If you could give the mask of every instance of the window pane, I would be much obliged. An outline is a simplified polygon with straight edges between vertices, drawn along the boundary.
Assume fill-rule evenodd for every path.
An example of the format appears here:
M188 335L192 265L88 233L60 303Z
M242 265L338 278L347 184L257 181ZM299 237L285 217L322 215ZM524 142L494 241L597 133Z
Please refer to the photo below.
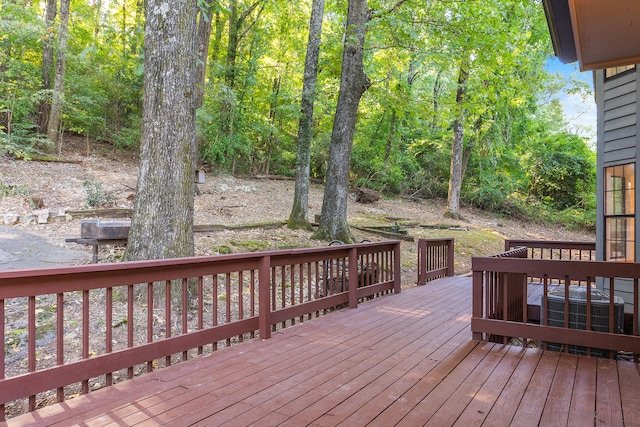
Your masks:
M605 215L633 215L635 212L635 177L633 164L629 164L613 167L605 168Z
M625 218L606 218L606 261L630 262L634 262L635 258L635 253L634 249L635 245L635 220L632 216Z

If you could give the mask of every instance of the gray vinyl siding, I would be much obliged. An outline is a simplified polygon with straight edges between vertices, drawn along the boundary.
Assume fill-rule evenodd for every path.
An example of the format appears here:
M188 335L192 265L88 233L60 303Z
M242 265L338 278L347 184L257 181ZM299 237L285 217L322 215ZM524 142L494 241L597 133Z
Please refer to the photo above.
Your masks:
M636 157L637 135L637 72L623 75L618 77L603 81L602 100L599 105L602 109L602 122L598 124L603 143L602 150L603 159L605 166L626 161L635 161Z
M638 69L637 71L605 80L603 71L598 71L595 76L598 113L598 131L597 135L598 165L598 183L597 188L598 200L596 234L598 260L604 260L604 243L605 231L604 227L603 192L603 171L605 167L623 164L632 162L636 163L636 183L640 174L640 163L637 150L638 140L638 106L640 106L638 88ZM626 309L630 311L633 298L633 281L618 278L615 282L616 289L615 294L623 298L626 303ZM636 230L636 261L640 261L639 236ZM598 286L608 291L608 284L600 280ZM636 197L636 213L640 212L637 202L640 197Z

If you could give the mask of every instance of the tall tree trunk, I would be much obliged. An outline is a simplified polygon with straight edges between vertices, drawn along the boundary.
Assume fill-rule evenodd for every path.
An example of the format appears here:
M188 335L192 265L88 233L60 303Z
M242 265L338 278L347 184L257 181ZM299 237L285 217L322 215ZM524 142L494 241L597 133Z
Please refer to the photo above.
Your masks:
M387 145L386 143L384 162L386 163L389 159L392 151L393 143L395 139L397 119L397 113L395 107L392 111L392 114L389 129L389 133L387 139Z
M468 72L465 66L461 65L459 71L458 85L456 97L457 117L454 122L453 129L452 156L451 155L450 173L447 208L445 213L445 217L460 219L460 196L462 183L464 128L465 113L464 104L467 90Z
M225 65L225 78L227 86L233 88L235 84L235 69L238 44L239 31L238 14L238 0L230 0L228 9L229 13L228 24L228 36L227 51Z
M313 0L309 28L308 43L307 47L301 103L301 116L299 122L296 167L296 175L294 197L292 209L287 226L293 229L301 228L311 230L311 225L308 218L310 172L310 150L312 139L313 115L319 57L324 10L324 0Z
M204 88L208 57L210 40L212 28L212 16L213 8L217 1L208 1L199 9L199 13L197 31L197 48L198 58L196 72L196 82L195 105L196 109L201 107L203 104L204 92Z
M353 241L347 222L347 204L351 153L360 99L371 83L364 72L363 61L364 45L367 25L371 18L371 12L368 7L367 0L349 0L345 42L342 59L342 66L340 88L332 132L327 173L320 224L313 238L331 240L337 239L346 242Z
M252 22L245 26L245 21L263 0L257 0L239 15L238 8L238 0L230 0L228 9L229 13L228 39L227 52L225 66L225 77L228 87L235 88L236 68L236 62L239 45L242 39L257 21L259 16L264 8L264 4L257 14L256 18Z
M45 19L46 31L43 40L43 57L41 69L42 71L42 88L45 92L51 89L51 79L54 67L54 31L55 19L57 11L57 0L47 0L46 6ZM47 96L39 102L37 127L38 133L46 133L50 112L51 99Z
M145 18L144 90L141 147L138 186L126 254L126 260L159 259L194 255L193 223L195 185L196 145L194 96L196 61L196 0L147 0Z
M439 107L439 101L438 101L442 88L442 84L440 80L442 72L440 69L437 74L434 84L433 91L433 117L431 125L431 131L434 132L436 131L438 123Z
M59 135L58 130L60 123L62 113L64 89L64 80L66 65L66 53L68 33L68 20L69 16L70 0L61 0L60 7L60 22L59 27L56 66L54 81L53 94L51 108L47 130L47 135L48 139L57 144L59 140Z

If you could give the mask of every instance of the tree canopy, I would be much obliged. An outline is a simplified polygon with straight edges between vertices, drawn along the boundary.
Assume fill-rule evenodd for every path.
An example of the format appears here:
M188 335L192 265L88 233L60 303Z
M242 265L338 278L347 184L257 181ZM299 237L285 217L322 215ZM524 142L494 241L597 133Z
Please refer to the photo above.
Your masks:
M552 51L541 3L535 0L514 1L369 0L370 16L363 52L363 69L371 84L360 100L348 174L350 189L361 186L411 197L444 197L448 195L455 125L457 121L461 137L460 203L523 216L533 202L551 210L593 209L588 195L595 192L594 156L585 140L551 117L558 113L556 104L545 102L559 87L574 84L546 70L545 64ZM312 1L258 0L197 1L198 25L211 25L207 45L201 105L197 112L197 150L200 161L208 164L214 172L295 175L298 131ZM141 139L144 62L144 6L141 0L71 0L65 54L64 92L59 129L109 143L124 149L139 149ZM47 144L47 137L37 132L42 101L54 99L54 85L45 86L42 67L46 43L53 43L54 57L58 57L59 14L54 26L47 22L44 2L6 0L0 6L0 152L27 158ZM342 68L343 47L350 44L346 0L326 0L318 62L309 161L310 178L325 180ZM460 69L468 73L467 81L460 83ZM466 96L457 97L462 83Z

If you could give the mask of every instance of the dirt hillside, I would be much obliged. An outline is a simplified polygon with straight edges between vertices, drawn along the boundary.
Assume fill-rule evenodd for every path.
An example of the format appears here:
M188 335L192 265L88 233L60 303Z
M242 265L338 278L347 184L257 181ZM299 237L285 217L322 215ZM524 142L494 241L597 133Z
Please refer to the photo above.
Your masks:
M14 194L0 198L0 217L7 218L33 213L41 202L44 209L49 209L51 219L45 224L19 222L13 225L40 236L56 246L78 248L75 243L65 243L65 238L79 237L81 218L67 213L87 208L90 201L105 207L132 208L137 176L137 162L135 156L115 150L111 147L97 144L92 145L88 155L83 141L72 142L63 147L61 162L19 161L0 156L0 188L7 188ZM470 255L486 255L500 250L504 238L571 240L594 240L594 235L501 218L472 209L463 209L464 222L443 218L444 200L413 201L401 198L384 199L372 204L357 204L354 196L349 200L348 217L350 224L357 227L400 225L414 238L444 237L456 237L456 272L461 273L469 271ZM207 174L205 184L199 184L200 195L196 197L195 223L228 226L251 225L286 221L290 213L294 189L293 180L258 178L241 178L224 175ZM289 230L285 225L274 228L226 229L196 234L196 255L212 255L225 251L240 252L326 245L328 243L311 240L309 232ZM403 283L415 282L415 242L403 242ZM310 218L320 214L323 191L322 185L312 185L310 192ZM100 253L101 262L117 261L122 252L121 248L104 247ZM385 240L389 238L352 228L356 240L367 239L373 241ZM88 263L91 259L89 248L85 248Z

